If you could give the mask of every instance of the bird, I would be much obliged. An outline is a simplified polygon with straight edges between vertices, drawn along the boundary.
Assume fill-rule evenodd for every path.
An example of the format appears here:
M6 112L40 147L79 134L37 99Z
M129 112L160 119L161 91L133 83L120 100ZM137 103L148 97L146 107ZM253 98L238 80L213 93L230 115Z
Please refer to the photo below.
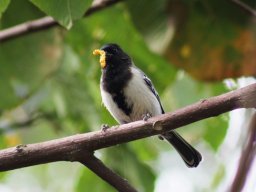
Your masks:
M119 124L124 124L143 119L146 117L156 116L165 113L161 103L160 98L152 82L144 72L136 66L130 56L118 45L114 43L109 43L104 45L99 49L93 50L93 55L100 55L101 74L100 83L100 90L103 104L114 118ZM191 168L198 166L202 159L201 154L194 148L176 131L172 130L165 133L160 136L169 142L179 154L187 166Z

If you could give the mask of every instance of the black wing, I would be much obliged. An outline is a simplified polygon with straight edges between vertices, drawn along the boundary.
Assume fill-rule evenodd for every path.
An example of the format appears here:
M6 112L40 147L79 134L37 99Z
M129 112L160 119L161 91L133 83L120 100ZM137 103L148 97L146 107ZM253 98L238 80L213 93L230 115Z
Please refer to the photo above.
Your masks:
M165 113L162 106L160 99L160 98L152 83L150 79L144 74L143 73L143 78L146 84L151 91L156 97L160 105L162 113L163 115Z

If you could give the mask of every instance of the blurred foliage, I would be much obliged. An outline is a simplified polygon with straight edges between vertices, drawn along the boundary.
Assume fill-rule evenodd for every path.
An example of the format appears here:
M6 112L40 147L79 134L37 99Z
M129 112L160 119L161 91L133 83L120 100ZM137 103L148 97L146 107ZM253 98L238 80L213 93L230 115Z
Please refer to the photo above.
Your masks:
M138 191L146 192L149 191L153 191L154 187L155 175L150 167L151 166L146 165L145 162L138 159L137 154L139 154L137 150L131 149L128 145L124 144L124 145L107 149L105 153L106 153L105 160L106 164L110 164L112 169L116 171L119 174L124 176L129 182L133 183L133 184Z
M77 184L75 192L83 192L87 190L85 189L91 189L91 191L102 191L115 192L116 190L114 189L101 179L92 172L90 170L86 169L82 169L80 174L81 174Z
M237 6L228 1L184 1L175 0L169 2L168 9L169 16L175 18L177 29L177 33L175 33L174 39L165 53L168 58L177 66L182 68L196 78L201 80L212 81L221 80L225 78L238 77L245 75L256 75L255 60L256 62L256 45L255 20L249 14L244 12ZM255 0L247 0L242 2L244 2L252 5L255 4Z
M154 0L150 1L142 0L130 0L100 11L86 18L81 18L91 4L91 0L55 0L51 1L35 0L0 0L0 30L4 29L26 21L37 19L47 15L51 16L69 31L60 27L45 30L4 42L0 44L0 113L0 147L4 148L22 143L31 143L99 129L101 124L106 123L112 125L117 124L102 105L99 90L100 67L97 58L92 56L92 50L101 47L103 43L114 42L120 44L127 53L132 56L134 63L146 72L153 82L159 93L166 111L171 111L208 97L220 94L226 91L225 86L219 80L229 77L236 77L242 75L255 75L255 33L255 20L231 3L220 1ZM168 144L155 138L148 138L143 140L133 142L100 151L99 156L106 164L125 177L141 191L153 192L158 173L154 166L162 152L171 150ZM207 143L215 154L225 137L228 120L226 114L187 126L178 130L190 143ZM74 191L83 191L88 188L92 191L114 191L110 186L86 169L79 169L73 182ZM1 173L0 177L3 181L11 174ZM214 188L221 181L213 177ZM213 82L207 83L198 80L205 80ZM248 4L253 0L247 0Z
M152 50L164 52L169 61L178 67L183 69L195 78L200 80L209 81L218 81L226 78L237 77L244 75L256 75L255 60L256 62L256 35L255 20L248 13L242 12L240 8L228 1L206 1L196 0L192 1L182 0L162 0L160 1L130 1L127 3L133 20L137 28L143 35ZM255 0L248 0L244 2L254 6ZM146 10L142 17L140 10Z

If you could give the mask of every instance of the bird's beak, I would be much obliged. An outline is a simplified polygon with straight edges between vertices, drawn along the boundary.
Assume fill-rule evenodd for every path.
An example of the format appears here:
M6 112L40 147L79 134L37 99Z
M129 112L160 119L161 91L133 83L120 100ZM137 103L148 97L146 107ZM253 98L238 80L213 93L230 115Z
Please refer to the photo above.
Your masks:
M97 49L93 51L93 55L100 55L100 62L101 68L105 68L106 64L106 54L104 50Z

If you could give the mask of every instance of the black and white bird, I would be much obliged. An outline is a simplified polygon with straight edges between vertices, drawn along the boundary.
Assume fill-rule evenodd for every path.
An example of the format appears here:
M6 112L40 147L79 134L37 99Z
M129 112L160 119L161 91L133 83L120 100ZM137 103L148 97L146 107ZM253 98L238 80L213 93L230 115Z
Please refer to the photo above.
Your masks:
M107 44L93 52L94 55L101 55L100 60L102 71L100 86L102 100L105 106L114 118L121 124L123 124L143 119L146 114L153 116L159 115L164 113L163 107L162 107L159 96L150 79L145 74L145 73L135 66L131 58L116 44ZM197 167L202 158L201 154L188 143L175 131L170 131L162 135L178 152L188 167Z

